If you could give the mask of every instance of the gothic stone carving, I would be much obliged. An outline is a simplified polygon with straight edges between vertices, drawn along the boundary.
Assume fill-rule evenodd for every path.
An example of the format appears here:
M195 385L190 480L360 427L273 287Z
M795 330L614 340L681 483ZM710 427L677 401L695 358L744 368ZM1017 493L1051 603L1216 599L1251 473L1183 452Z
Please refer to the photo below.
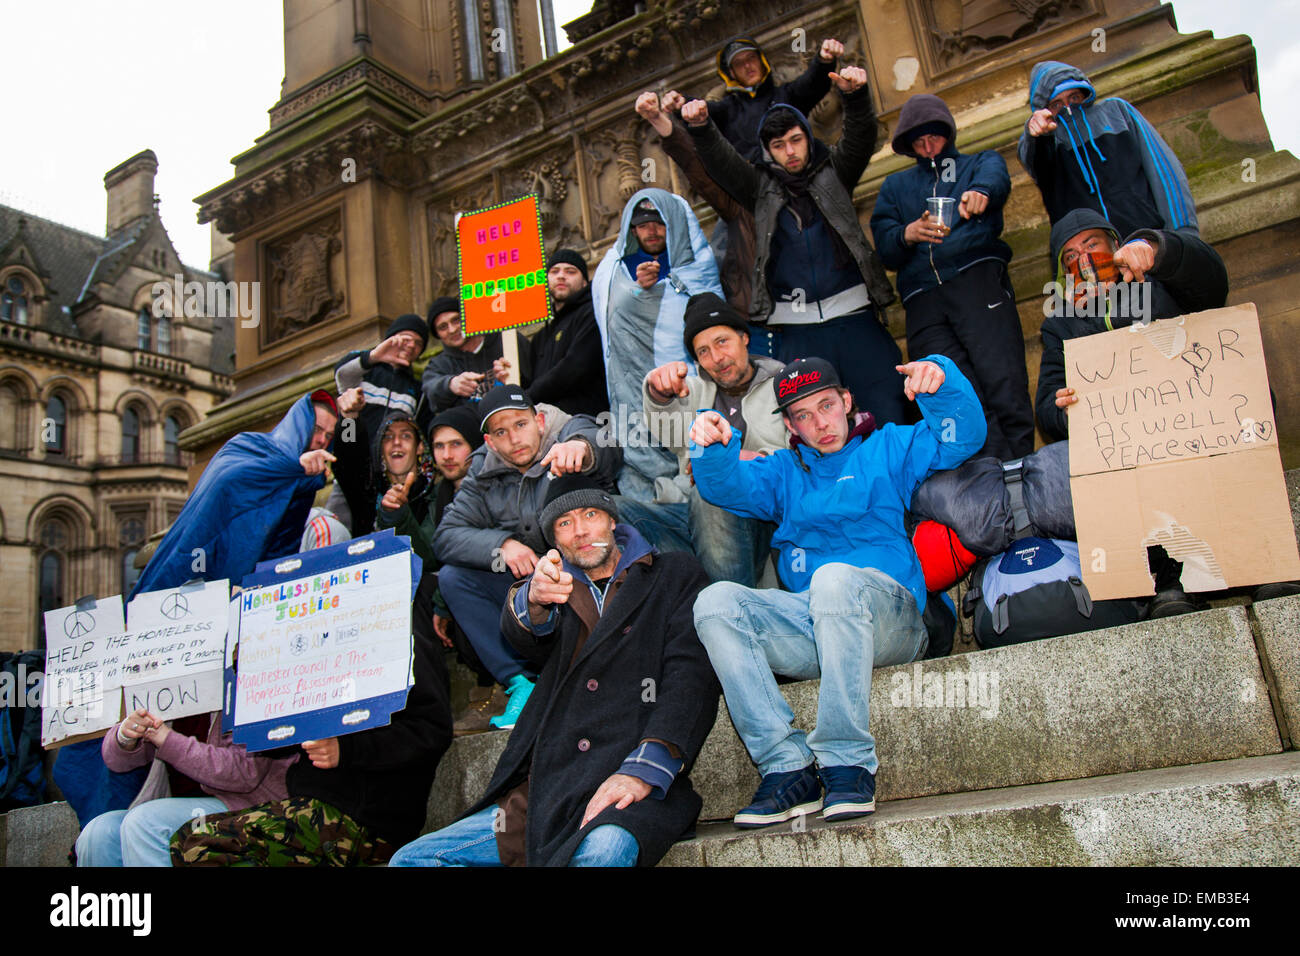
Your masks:
M267 320L263 327L263 345L271 344L312 326L332 319L343 313L346 298L339 261L342 248L340 215L336 213L266 245L266 274L269 278Z
M932 53L940 69L947 69L1040 30L1092 12L1094 6L1092 0L934 0L916 4L930 35Z

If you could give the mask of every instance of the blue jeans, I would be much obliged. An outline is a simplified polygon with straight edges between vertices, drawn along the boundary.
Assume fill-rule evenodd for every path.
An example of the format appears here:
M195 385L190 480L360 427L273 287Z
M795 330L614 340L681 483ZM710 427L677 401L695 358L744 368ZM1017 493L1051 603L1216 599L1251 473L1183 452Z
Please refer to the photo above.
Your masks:
M501 867L496 842L496 832L493 825L498 812L498 806L490 806L480 812L432 833L422 836L398 850L389 861L389 867L446 866L476 866ZM568 865L576 867L630 867L636 865L640 845L630 832L616 825L606 824L593 828L580 844Z
M769 523L739 516L704 501L696 489L692 488L688 502L647 504L622 496L616 498L621 520L631 524L654 546L663 552L686 551L695 554L711 581L730 581L750 587L756 585L768 556L775 526Z
M859 766L875 773L878 764L873 737L868 730L872 668L909 662L923 656L929 640L914 598L907 589L880 571L833 562L816 569L808 591L801 593L752 589L725 582L714 584L702 591L694 606L695 627L722 685L731 720L762 775L801 769L816 759L820 766ZM821 677L816 728L807 736L792 726L793 713L777 685L774 674L805 680Z
M517 579L509 571L497 572L445 564L438 572L439 589L453 617L467 637L482 664L503 687L515 676L528 672L529 679L533 679L530 666L524 657L516 652L501 632L501 617L509 589Z
M164 798L149 801L129 810L117 810L101 814L90 821L76 840L78 867L115 867L130 866L171 867L169 843L173 833L186 823L201 816L228 812L228 807L216 797Z

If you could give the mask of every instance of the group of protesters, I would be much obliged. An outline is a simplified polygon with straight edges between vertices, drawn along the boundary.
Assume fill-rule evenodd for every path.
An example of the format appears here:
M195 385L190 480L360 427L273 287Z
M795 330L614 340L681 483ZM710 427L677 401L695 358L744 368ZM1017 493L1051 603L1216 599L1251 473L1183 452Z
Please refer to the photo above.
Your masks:
M389 726L254 755L231 743L217 716L190 734L138 710L107 734L101 754L114 772L158 761L202 788L201 796L155 797L92 819L76 846L81 864L652 865L693 828L702 806L688 775L716 716L719 692L762 780L734 825L758 828L815 812L832 822L872 813L878 764L869 711L873 668L932 656L944 637L931 615L947 598L929 587L907 524L914 492L930 476L982 455L1006 462L1032 453L1036 426L1049 441L1066 437L1075 396L1065 382L1064 340L1223 305L1228 291L1223 261L1199 235L1193 200L1180 163L1152 126L1124 99L1101 99L1083 72L1056 61L1035 65L1018 157L1039 189L1050 220L1053 274L1078 301L1105 296L1108 282L1150 283L1152 315L1079 309L1046 318L1036 400L1031 400L1021 325L1001 230L1012 181L998 151L959 152L957 122L939 96L916 94L901 107L891 148L915 163L884 178L866 234L852 195L877 146L877 117L863 68L840 64L844 45L826 38L801 76L779 84L757 41L738 36L717 52L721 99L643 92L634 105L719 221L710 240L684 197L651 187L628 198L612 245L594 268L575 249L552 250L546 275L553 316L535 333L466 334L460 301L450 296L392 322L378 346L344 355L335 369L336 389L303 396L272 435L235 438L217 455L139 582L142 591L181 584L192 547L208 547L210 574L237 582L259 561L287 553L391 528L409 539L423 566L412 609L414 688ZM501 728L512 733L482 798L451 826L420 836L434 770L453 737ZM1181 589L1178 562L1153 553L1151 617L1204 606ZM815 729L798 730L777 678L820 679ZM844 123L835 146L819 141L807 116L834 88ZM446 659L453 653L478 679L467 700L451 703ZM902 298L909 361L888 331L885 307ZM234 514L229 491L238 485L251 499ZM433 338L440 347L416 377Z

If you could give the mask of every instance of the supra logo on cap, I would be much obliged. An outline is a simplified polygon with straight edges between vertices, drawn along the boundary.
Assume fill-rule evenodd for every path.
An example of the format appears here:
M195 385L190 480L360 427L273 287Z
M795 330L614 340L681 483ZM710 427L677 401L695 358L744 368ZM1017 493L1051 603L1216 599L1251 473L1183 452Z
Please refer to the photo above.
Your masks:
M792 373L780 384L779 391L781 398L790 395L807 385L813 385L819 383L821 376L819 370L808 373L800 373L796 371Z

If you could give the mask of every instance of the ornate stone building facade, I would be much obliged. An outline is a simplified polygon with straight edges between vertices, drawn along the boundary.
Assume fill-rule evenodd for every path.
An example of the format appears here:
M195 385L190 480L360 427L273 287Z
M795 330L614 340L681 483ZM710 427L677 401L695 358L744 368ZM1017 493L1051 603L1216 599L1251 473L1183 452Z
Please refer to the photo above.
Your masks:
M153 190L157 159L146 150L107 173L107 234L100 238L0 205L0 570L8 583L0 597L0 651L39 646L42 610L68 604L85 594L105 596L121 593L135 581L134 556L149 535L169 525L185 501L192 454L181 449L178 437L233 392L233 318L210 318L212 311L230 314L226 304L207 310L207 289L222 297L227 290L218 274L184 266L159 219ZM194 291L204 289L204 315L169 296L155 309L159 282L174 288L177 276Z
M259 328L238 330L236 395L182 439L203 461L235 430L269 426L305 388L330 381L329 363L346 349L372 340L394 315L417 310L455 285L454 215L529 192L539 193L548 244L576 246L594 257L608 247L625 198L650 182L692 196L631 104L640 90L676 88L699 96L719 87L713 56L726 37L742 30L758 36L779 75L801 71L825 35L845 41L848 61L867 67L882 126L881 147L854 195L865 224L883 178L907 162L888 151L888 133L907 97L923 90L944 96L957 118L962 150L998 149L1014 175L1006 228L1032 377L1037 370L1048 226L1040 197L1015 157L1015 144L1026 118L1029 68L1040 59L1066 60L1090 73L1101 95L1122 95L1138 106L1177 151L1192 181L1203 233L1224 254L1232 281L1231 302L1255 301L1260 307L1272 375L1281 400L1297 380L1300 284L1289 258L1300 229L1300 163L1272 148L1259 106L1254 51L1249 39L1179 34L1171 5L1152 0L666 0L642 3L602 0L566 29L576 45L557 56L543 58L534 2L390 0L285 1L286 78L267 133L235 161L234 178L199 198L201 219L232 235L234 277L262 282L265 320ZM1300 464L1300 405L1282 400L1279 424L1288 465ZM818 134L833 139L839 123L834 96L812 116ZM901 309L891 327L902 336Z

